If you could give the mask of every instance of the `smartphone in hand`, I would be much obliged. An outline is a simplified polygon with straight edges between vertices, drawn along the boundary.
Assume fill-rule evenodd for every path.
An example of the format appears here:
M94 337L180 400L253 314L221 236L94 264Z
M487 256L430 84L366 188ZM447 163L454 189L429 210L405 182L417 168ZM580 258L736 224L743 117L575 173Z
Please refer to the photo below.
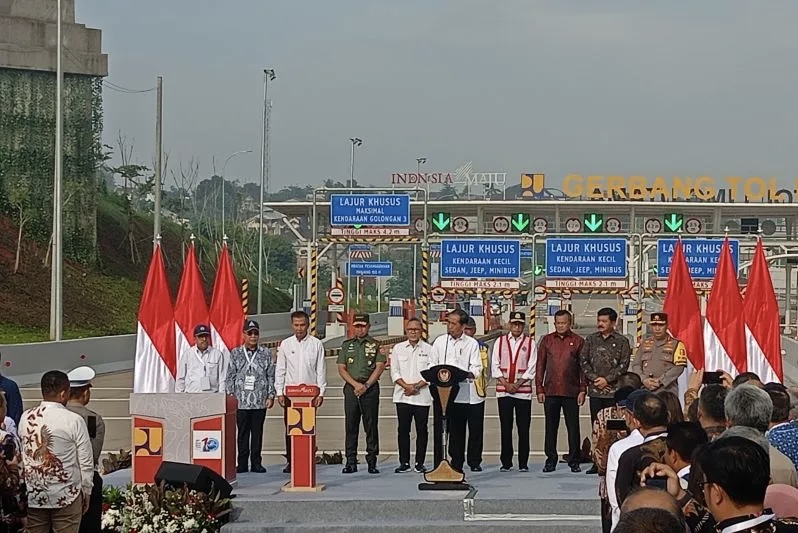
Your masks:
M606 422L606 427L608 430L619 431L627 431L628 427L625 419L621 418L622 419L608 419Z
M722 384L722 376L721 372L715 371L705 371L703 375L702 384Z

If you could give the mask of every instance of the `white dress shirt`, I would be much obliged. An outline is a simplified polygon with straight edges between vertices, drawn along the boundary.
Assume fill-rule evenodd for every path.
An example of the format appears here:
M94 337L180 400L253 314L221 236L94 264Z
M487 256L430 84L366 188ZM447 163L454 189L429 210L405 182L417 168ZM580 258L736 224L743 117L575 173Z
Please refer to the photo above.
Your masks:
M22 452L24 472L28 495L28 503L30 507L46 509L65 508L72 504L82 493L88 499L91 494L93 485L94 463L91 444L86 423L81 416L66 409L64 405L54 402L42 401L39 406L29 409L23 415L18 429L23 443Z
M534 383L537 358L536 343L534 340L530 343L530 337L523 334L517 337L511 334L505 335L510 351L510 357L521 355L521 350L528 345L532 347L527 355L528 359L526 371L521 375L522 379L526 380L534 391ZM504 377L501 368L501 362L500 351L502 346L501 337L494 342L491 358L491 378L498 379ZM520 392L513 393L501 392L497 390L496 395L497 398L508 396L514 398L528 400L532 400L532 393Z
M615 485L619 463L619 461L624 452L643 443L645 439L639 431L635 429L626 437L614 443L610 448L608 454L606 476L606 482L608 497L612 512L612 530L614 530L620 518L620 508L618 504L617 496Z
M317 385L320 390L320 396L324 397L327 384L326 375L325 350L321 340L308 334L301 341L294 335L282 341L278 349L277 363L275 378L275 388L278 396L285 396L285 385Z
M393 403L403 403L412 405L427 406L432 405L432 399L429 387L420 388L417 394L406 395L404 389L396 383L399 379L411 385L424 380L420 372L429 368L430 357L432 346L421 339L414 346L408 341L401 342L392 348L390 371L391 379L395 384Z
M430 367L442 364L447 364L455 366L475 376L483 370L479 349L479 344L477 340L464 334L456 339L447 333L436 338L432 346L432 351L430 359ZM484 398L479 398L472 378L468 378L466 382L460 384L458 393L454 401L456 403L474 404L483 402Z
M202 353L197 347L193 346L185 350L180 356L175 384L175 392L197 393L226 392L226 381L228 358L217 348L210 346Z

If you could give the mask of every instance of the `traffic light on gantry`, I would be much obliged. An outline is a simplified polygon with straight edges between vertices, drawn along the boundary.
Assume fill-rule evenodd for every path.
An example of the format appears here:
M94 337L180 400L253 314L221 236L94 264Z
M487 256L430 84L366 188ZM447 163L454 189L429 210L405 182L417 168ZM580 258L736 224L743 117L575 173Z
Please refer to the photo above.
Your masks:
M583 220L583 225L587 233L596 233L601 232L604 224L604 219L602 214L596 213L589 213L584 215Z
M684 218L683 214L679 213L669 213L664 216L664 220L663 220L665 231L671 233L676 233L684 229Z
M433 231L447 231L451 230L451 225L452 219L449 213L442 212L433 213L431 220L432 224L431 225Z
M530 215L526 213L514 213L510 219L511 227L512 232L517 233L526 233L530 232L532 227Z

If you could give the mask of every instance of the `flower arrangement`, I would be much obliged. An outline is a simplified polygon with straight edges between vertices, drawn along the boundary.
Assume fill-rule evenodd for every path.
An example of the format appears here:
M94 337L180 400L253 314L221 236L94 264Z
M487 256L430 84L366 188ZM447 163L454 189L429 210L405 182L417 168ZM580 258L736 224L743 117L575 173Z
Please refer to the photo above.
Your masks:
M168 487L163 482L157 485L128 485L125 491L112 487L105 488L102 521L102 532L110 533L218 533L231 510L229 499L221 497L217 491L207 494L183 487L179 488Z

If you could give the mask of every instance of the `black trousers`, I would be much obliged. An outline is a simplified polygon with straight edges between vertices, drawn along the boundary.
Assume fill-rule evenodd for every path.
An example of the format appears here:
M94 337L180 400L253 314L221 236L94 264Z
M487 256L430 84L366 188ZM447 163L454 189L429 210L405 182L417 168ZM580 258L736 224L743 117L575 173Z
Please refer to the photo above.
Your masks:
M581 439L579 421L579 406L576 398L559 396L546 396L544 403L545 429L545 439L544 448L547 464L554 464L558 463L557 446L557 440L560 421L560 411L564 415L568 438L568 456L571 464L579 464L579 458L581 454Z
M450 438L449 445L449 453L451 457L451 466L461 472L466 461L470 467L479 466L482 461L484 414L484 402L475 404L452 403L449 409ZM466 429L469 433L466 441Z
M602 529L602 533L611 533L612 513L611 506L608 499L604 498L600 500L601 517Z
M591 418L591 423L595 422L597 418L597 415L602 409L615 406L615 402L614 398L605 398L589 397L589 406Z
M93 477L93 487L89 502L89 506L85 514L82 515L79 531L79 533L101 533L102 529L101 523L102 513L103 497L102 493L103 487L103 480L101 475L95 470Z
M508 468L513 465L513 424L514 418L518 434L518 462L519 468L528 466L528 461L530 453L530 432L532 405L531 400L520 399L507 396L497 398L501 437L501 445L500 458L502 466Z
M287 464L291 465L291 439L287 432L287 411L291 404L289 397L285 396L283 412L283 420L285 428L284 435L285 433L285 440L286 460Z
M415 464L423 465L425 461L428 439L428 428L429 406L423 406L404 403L396 403L396 408L398 420L398 442L399 460L400 464L410 464L410 441L411 425L415 420L416 438Z
M353 387L347 383L343 386L345 419L345 455L347 464L357 464L357 450L361 417L366 437L366 460L368 464L375 464L379 454L378 419L379 403L379 384L375 383L359 398L355 396Z
M262 409L239 409L237 412L237 433L238 455L238 467L246 467L251 460L252 467L261 466L262 462L261 454L266 408Z
M444 442L444 422L442 416L442 411L438 401L433 395L433 457L434 463L433 467L435 468L445 459ZM450 427L450 421L452 414L449 408L447 415L446 425Z

